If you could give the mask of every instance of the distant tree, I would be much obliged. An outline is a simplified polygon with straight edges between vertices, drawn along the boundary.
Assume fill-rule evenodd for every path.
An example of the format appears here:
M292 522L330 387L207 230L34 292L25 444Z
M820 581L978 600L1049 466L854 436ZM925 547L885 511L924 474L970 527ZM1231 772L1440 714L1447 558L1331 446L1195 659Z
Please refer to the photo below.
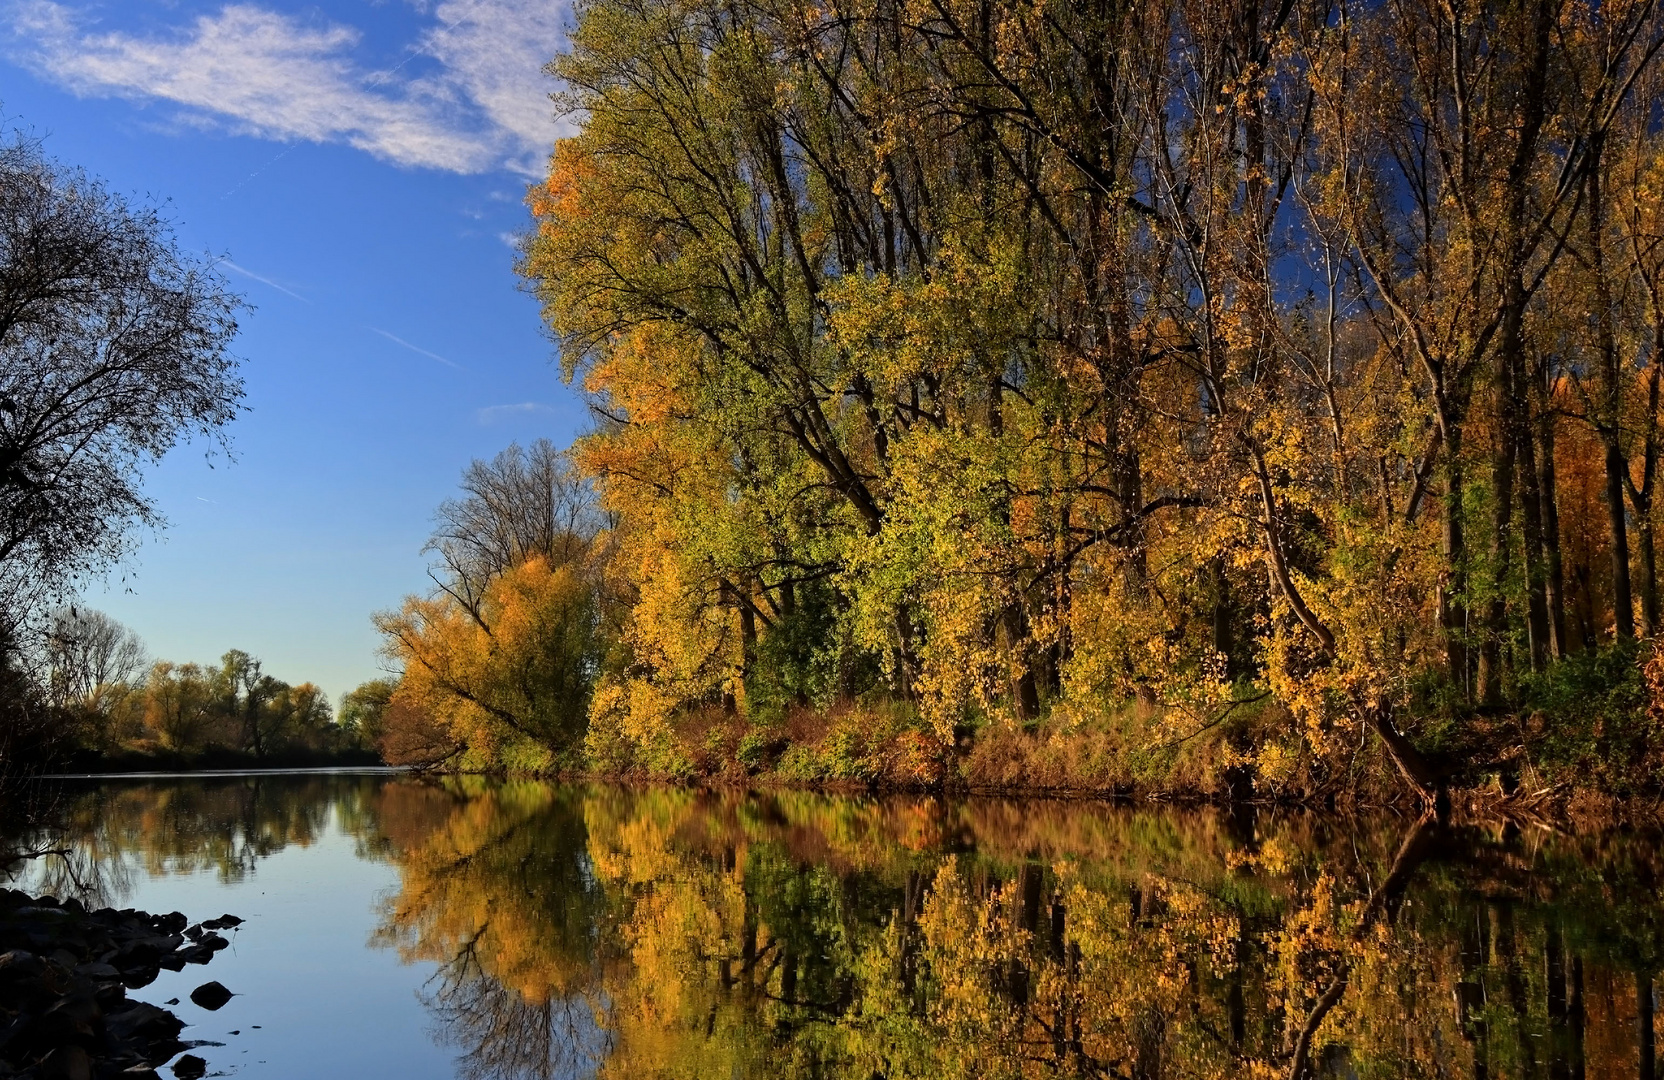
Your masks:
M382 733L387 709L398 684L397 680L384 678L368 681L343 696L338 715L338 721L345 734L361 745L371 747L377 744Z
M159 660L153 666L146 680L144 694L144 725L167 749L198 750L214 718L215 708L215 686L211 674L195 663L178 664Z
M0 147L0 602L14 621L42 605L86 573L108 565L125 551L134 525L157 524L161 517L140 488L142 466L156 461L184 438L222 439L222 428L237 415L244 389L228 347L236 331L237 298L209 260L182 253L168 223L154 208L133 205L84 172L52 161L34 141L14 139Z
M339 731L328 695L319 687L309 682L293 686L278 682L265 710L268 718L265 740L267 746L296 745L315 750L335 749L338 739Z
M149 662L143 642L133 631L100 611L72 606L59 609L51 618L45 639L47 663L46 686L50 703L79 720L83 738L99 746L108 746L114 734L111 721L117 707L142 681Z
M258 759L264 757L270 742L280 735L287 718L282 709L272 709L273 703L290 689L288 685L265 674L260 660L239 649L232 649L223 654L217 680L222 709L240 732L240 748L253 752Z

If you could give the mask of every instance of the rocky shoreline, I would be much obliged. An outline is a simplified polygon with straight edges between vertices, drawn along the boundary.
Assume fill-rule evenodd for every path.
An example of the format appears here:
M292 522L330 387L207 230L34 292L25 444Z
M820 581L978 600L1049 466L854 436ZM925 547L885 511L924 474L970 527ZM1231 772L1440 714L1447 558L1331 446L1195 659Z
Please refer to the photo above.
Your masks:
M46 1080L97 1080L101 1078L157 1078L156 1070L192 1045L178 1038L185 1024L169 1010L127 998L127 991L150 984L163 968L179 971L189 964L205 964L230 942L217 931L237 926L242 920L230 915L193 925L181 912L157 915L131 909L89 910L75 899L62 901L0 889L0 1077ZM183 1080L202 1075L206 1064L189 1054L176 1062L173 1072ZM216 982L199 989L212 987L229 996Z

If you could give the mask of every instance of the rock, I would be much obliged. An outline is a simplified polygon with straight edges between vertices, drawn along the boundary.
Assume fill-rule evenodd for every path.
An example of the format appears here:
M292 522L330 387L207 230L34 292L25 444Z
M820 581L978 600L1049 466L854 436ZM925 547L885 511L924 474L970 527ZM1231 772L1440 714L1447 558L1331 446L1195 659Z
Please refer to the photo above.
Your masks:
M131 941L120 947L108 961L111 965L121 970L131 970L155 965L166 950L162 939L148 937Z
M205 1060L194 1055L187 1054L180 1057L172 1067L172 1072L181 1080L197 1080L206 1075L207 1067Z
M49 898L43 898L37 905L19 908L14 912L14 916L20 919L61 919L67 917L68 913L55 906L43 906Z
M198 987L190 993L190 999L199 1006L210 1011L216 1011L225 1005L234 994L217 981L210 981Z
M44 970L44 965L38 957L26 950L14 949L0 955L0 980L40 976Z
M205 928L212 930L233 928L242 924L244 920L231 914L223 914L217 919L204 921L201 925Z
M158 977L159 969L152 967L143 969L135 968L124 971L121 978L123 985L129 989L138 989L150 984Z
M125 1040L139 1039L154 1040L175 1039L185 1025L179 1018L163 1009L143 1002L134 1002L124 1011L107 1016L105 1022L106 1030L118 1038Z
M89 992L62 998L48 1009L44 1015L45 1019L59 1018L62 1023L66 1023L78 1034L90 1037L94 1032L94 1024L103 1016L103 1011Z
M92 1073L90 1057L84 1048L74 1045L63 1045L52 1050L37 1066L39 1076L44 1080L90 1080Z
M194 926L179 912L155 915L130 909L89 911L79 901L31 897L0 888L0 1080L13 1076L41 1080L113 1080L120 1075L159 1080L154 1070L192 1046L178 1038L185 1024L169 1010L127 999L127 989L148 985L163 967L179 971L187 962L206 963L230 942L209 930L241 923L233 915ZM232 994L217 982L200 986L192 999L209 1010L221 1008ZM206 1065L199 1059L180 1059L174 1072L180 1077L204 1076Z

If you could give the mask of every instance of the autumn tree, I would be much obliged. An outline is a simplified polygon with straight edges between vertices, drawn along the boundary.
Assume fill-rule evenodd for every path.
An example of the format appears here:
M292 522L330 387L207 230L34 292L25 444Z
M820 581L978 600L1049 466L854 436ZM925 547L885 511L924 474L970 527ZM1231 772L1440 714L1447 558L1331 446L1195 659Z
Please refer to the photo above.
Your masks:
M1275 3L1050 6L860 0L821 5L600 0L583 8L570 50L552 65L579 133L559 143L529 202L538 226L521 265L599 422L574 448L609 513L607 591L623 645L594 695L591 733L652 769L676 770L672 718L700 713L775 725L785 709L852 701L885 685L944 753L970 728L1078 730L1133 706L1138 753L1157 753L1223 727L1242 707L1274 697L1278 722L1226 737L1233 785L1339 784L1362 728L1416 796L1427 800L1506 737L1488 720L1525 700L1573 650L1573 623L1594 638L1631 638L1631 533L1650 583L1657 399L1655 350L1635 333L1653 290L1648 98L1664 30L1654 3L1486 5ZM1598 475L1607 529L1598 543L1560 504ZM1420 727L1439 710L1460 716L1436 749Z

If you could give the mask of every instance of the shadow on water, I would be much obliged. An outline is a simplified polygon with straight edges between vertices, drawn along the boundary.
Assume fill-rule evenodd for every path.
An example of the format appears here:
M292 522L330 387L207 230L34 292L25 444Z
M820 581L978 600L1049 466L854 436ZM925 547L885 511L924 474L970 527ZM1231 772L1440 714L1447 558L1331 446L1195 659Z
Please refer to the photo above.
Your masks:
M1079 804L824 797L800 793L717 793L486 781L330 776L100 784L65 799L60 829L78 851L73 873L113 903L121 897L120 873L188 867L234 878L274 851L338 826L355 838L358 857L390 863L399 883L381 902L371 946L433 969L420 994L433 1032L468 1080L573 1077L1231 1077L1655 1078L1664 840L1648 832L1571 836L1530 828Z

